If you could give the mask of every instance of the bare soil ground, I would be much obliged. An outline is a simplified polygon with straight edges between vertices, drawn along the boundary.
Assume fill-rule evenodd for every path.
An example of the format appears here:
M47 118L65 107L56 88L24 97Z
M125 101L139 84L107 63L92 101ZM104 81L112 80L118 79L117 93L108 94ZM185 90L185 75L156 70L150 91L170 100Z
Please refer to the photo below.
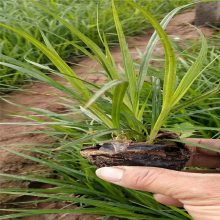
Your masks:
M66 110L59 104L59 98L63 96L61 92L40 82L35 81L28 85L24 86L20 92L11 93L7 98L8 101L22 105L26 107L34 107L47 109L58 113ZM0 146L15 150L20 152L23 151L24 147L21 148L22 144L25 144L25 148L31 147L26 144L31 143L33 148L34 144L50 144L52 140L42 134L33 134L32 131L36 131L44 129L44 126L7 125L0 125ZM35 172L44 174L48 173L48 170L32 162L8 152L7 150L0 148L0 172L15 174L26 174ZM168 34L175 40L183 43L187 40L198 39L198 34L196 30L188 24L194 21L194 11L188 11L176 16L170 23L167 29ZM83 78L90 81L102 83L105 79L102 74L100 66L96 63L88 58L84 58L75 66L72 67L78 75ZM18 113L28 114L26 109L12 105L4 101L0 101L0 122L7 122L14 123L23 122L24 119L11 116ZM128 40L129 47L134 59L138 59L139 57L138 50L143 51L153 31L147 31L143 34L135 37L129 37ZM25 218L25 220L51 219L68 220L84 220L91 219L89 220L101 219L97 216L65 215L43 215L45 216ZM14 182L6 181L0 179L0 188L9 187L28 187L29 183L24 181ZM121 62L120 49L116 47L111 49L118 66ZM10 196L0 196L0 206L12 199ZM202 28L203 33L207 36L213 35L214 30L209 28ZM155 50L155 55L163 55L163 50L159 44ZM54 76L54 79L61 81L62 79ZM49 204L49 206L55 207L57 204ZM64 80L63 84L67 84ZM41 208L48 208L47 206Z

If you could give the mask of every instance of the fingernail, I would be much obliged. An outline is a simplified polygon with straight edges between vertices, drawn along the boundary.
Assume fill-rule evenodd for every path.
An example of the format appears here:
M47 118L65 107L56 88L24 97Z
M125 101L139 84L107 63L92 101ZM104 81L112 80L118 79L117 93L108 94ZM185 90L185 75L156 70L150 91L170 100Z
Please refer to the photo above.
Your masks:
M99 168L101 169L96 170L96 175L102 179L110 182L118 182L122 179L123 173L124 172L123 169L112 167L102 167L104 168Z

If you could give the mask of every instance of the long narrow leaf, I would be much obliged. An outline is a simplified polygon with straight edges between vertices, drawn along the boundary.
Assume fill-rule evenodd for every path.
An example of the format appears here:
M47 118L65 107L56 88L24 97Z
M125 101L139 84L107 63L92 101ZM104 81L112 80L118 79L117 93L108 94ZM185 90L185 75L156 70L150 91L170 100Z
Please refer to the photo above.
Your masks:
M179 111L180 109L184 109L188 107L196 104L216 95L220 93L220 83L219 85L209 91L205 92L205 93L194 97L190 99L185 102L174 107L173 111Z
M138 80L138 83L139 95L142 90L143 84L148 71L149 65L152 55L154 49L159 39L157 32L155 31L151 37L148 43L144 53L144 56L141 63L140 68ZM193 4L193 3L190 4L178 7L173 10L168 14L167 14L161 22L160 24L163 29L165 29L168 24L173 17L175 15L182 9L187 7ZM153 100L152 107L152 120L151 127L153 128L154 125L159 115L161 108L161 106L162 102L160 101L157 102L154 98ZM152 81L154 80L153 78Z
M20 64L18 65L20 66L9 63L4 62L0 62L0 66L1 65L14 69L30 76L35 78L52 86L56 88L73 98L78 99L80 98L79 94L78 94L75 92L70 88L66 87L60 83L54 80L50 77L43 73L35 69L33 69L33 67L24 66L21 62L17 61L16 64Z
M161 86L160 79L156 77L152 76L152 95L153 93L152 102L152 118L151 127L153 128L154 125L161 111Z
M137 83L137 79L134 67L134 63L128 48L125 38L122 28L114 2L114 0L112 0L112 7L113 15L117 32L120 46L121 51L123 59L123 63L125 74L129 83L129 93L133 109L134 114L137 115L138 113L139 108L138 103L138 96Z
M145 77L147 73L149 65L149 63L151 59L153 51L159 39L157 32L155 31L151 37L149 41L145 50L144 54L140 67L139 75L138 80L138 85L139 93L141 92ZM188 4L183 6L178 7L174 9L164 17L160 24L163 29L165 29L174 15L175 15L181 10L188 7L193 4L192 2L192 4Z
M206 59L208 48L207 42L204 36L200 30L197 31L200 33L200 34L202 42L201 49L197 58L193 65L190 68L186 73L180 82L172 98L172 106L175 106L179 101L186 93L190 87L193 83L205 69L213 63L216 59L212 60L202 71L202 66L203 66Z
M101 96L107 91L120 84L124 83L124 81L120 80L115 80L111 81L105 84L101 89L96 92L86 104L84 108L88 108L89 107L94 103L95 103L97 99Z
M113 95L112 104L112 118L113 124L115 128L119 128L120 122L120 114L123 101L125 94L126 91L128 86L128 82L124 82L120 84L115 88L115 90Z
M176 60L174 51L166 33L157 21L150 12L144 9L140 6L132 1L133 0L128 0L129 4L130 4L135 8L139 10L143 15L151 24L154 28L160 38L160 40L164 48L165 54L165 69L163 87L163 107L164 109L169 108L170 104L170 96L171 98L174 92L174 87L176 79Z
M109 60L111 64L114 68L115 69L117 69L116 64L110 51L110 49L108 44L107 39L104 33L103 32L101 36L101 34L99 26L99 19L98 4L97 6L97 29L99 37L105 49L106 56Z

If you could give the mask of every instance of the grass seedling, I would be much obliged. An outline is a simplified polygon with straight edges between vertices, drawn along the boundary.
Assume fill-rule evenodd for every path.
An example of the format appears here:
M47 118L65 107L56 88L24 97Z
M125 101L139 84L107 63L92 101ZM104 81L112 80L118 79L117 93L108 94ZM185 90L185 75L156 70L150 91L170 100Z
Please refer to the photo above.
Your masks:
M25 64L2 56L2 58L11 62L1 62L2 65L27 73L33 77L40 78L44 81L62 90L78 100L80 104L80 109L86 116L102 125L107 129L114 129L113 136L115 138L123 137L125 139L133 141L145 141L151 144L155 141L158 133L165 124L168 118L178 105L193 83L211 64L216 59L214 59L206 66L203 65L206 60L207 48L207 44L206 40L200 31L201 41L201 49L196 59L188 69L182 78L177 83L176 60L176 55L168 37L163 28L171 18L181 7L174 10L164 19L160 25L151 13L132 1L127 1L127 3L146 18L155 29L155 33L152 37L147 47L140 65L140 70L135 69L135 64L130 55L122 27L114 1L112 1L112 11L122 56L123 60L123 71L118 71L110 51L105 35L99 32L99 35L106 51L104 51L92 40L76 28L63 18L59 17L56 13L47 9L38 3L34 3L40 9L50 15L57 20L71 32L71 34L79 38L89 49L89 51L74 43L77 48L99 62L105 71L108 81L104 86L98 89L91 86L79 79L75 72L70 68L54 49L46 36L42 33L45 45L30 35L14 27L1 23L1 26L13 32L17 35L24 38L30 42L42 52L56 67L61 75L71 84L73 89L64 88L49 77L42 73L35 74L33 71L39 71L32 68L30 69L24 67ZM163 46L165 53L165 69L162 79L157 76L149 76L147 71L154 47L159 39ZM147 110L153 116L144 118ZM183 101L190 105L188 99ZM152 95L146 94L152 91ZM185 106L182 101L181 106Z
M29 41L43 53L52 62L56 69L51 72L64 78L71 86L67 87L41 71L45 66L33 62L25 63L3 55L1 65L17 70L36 78L62 91L67 96L63 99L65 107L69 110L67 114L59 114L41 109L30 108L34 112L47 117L48 126L52 129L46 134L51 135L51 131L56 131L56 136L60 138L59 146L49 150L51 154L42 149L35 150L53 159L39 159L22 153L10 152L43 164L57 171L61 179L29 177L4 174L0 175L5 178L34 180L39 182L52 184L57 187L48 190L24 189L4 189L4 193L37 196L55 201L66 201L72 204L77 204L80 208L76 210L30 210L26 209L18 210L3 210L17 213L0 218L17 217L48 213L89 213L113 216L129 219L191 219L182 209L164 207L156 203L149 194L123 189L103 182L95 177L93 168L80 156L79 151L82 145L93 145L111 140L122 140L126 142L146 142L150 144L157 142L157 136L160 130L166 129L170 117L175 117L175 112L179 112L194 104L193 98L199 102L219 93L219 85L204 94L198 94L187 99L185 95L190 92L190 87L211 65L218 58L218 54L205 65L208 47L206 40L200 31L201 41L201 48L196 59L191 63L186 72L182 74L182 78L178 77L176 55L168 37L164 29L170 20L182 7L176 8L166 16L160 25L151 13L130 0L125 0L129 5L144 16L156 31L150 39L138 70L130 54L114 0L112 0L112 11L123 60L123 70L118 68L111 53L105 34L99 31L99 36L104 47L101 48L92 40L71 24L66 19L59 16L54 12L35 2L37 7L61 23L70 31L72 35L76 36L85 44L87 49L75 43L71 44L91 58L97 61L103 68L107 79L106 83L102 86L86 82L78 77L76 73L69 67L54 49L47 37L42 33L44 44L39 41L29 34L17 28L1 23L0 26L9 30ZM153 50L159 39L162 43L165 53L165 65L164 72L160 78L157 74L149 74L149 67ZM40 124L46 121L30 114L29 118ZM86 196L79 198L68 196L73 193Z

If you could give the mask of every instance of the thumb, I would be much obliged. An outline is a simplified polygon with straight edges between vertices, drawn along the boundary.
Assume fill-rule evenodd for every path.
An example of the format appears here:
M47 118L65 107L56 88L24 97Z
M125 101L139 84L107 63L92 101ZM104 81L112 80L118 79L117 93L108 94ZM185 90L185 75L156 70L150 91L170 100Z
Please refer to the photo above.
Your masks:
M210 186L216 182L216 175L212 174L203 174L189 173L170 170L165 169L161 168L147 167L141 167L123 166L121 167L107 167L101 168L96 171L97 176L105 180L124 187L160 194L174 198L180 199L193 196L197 196L203 194L207 186L216 190L216 186Z

